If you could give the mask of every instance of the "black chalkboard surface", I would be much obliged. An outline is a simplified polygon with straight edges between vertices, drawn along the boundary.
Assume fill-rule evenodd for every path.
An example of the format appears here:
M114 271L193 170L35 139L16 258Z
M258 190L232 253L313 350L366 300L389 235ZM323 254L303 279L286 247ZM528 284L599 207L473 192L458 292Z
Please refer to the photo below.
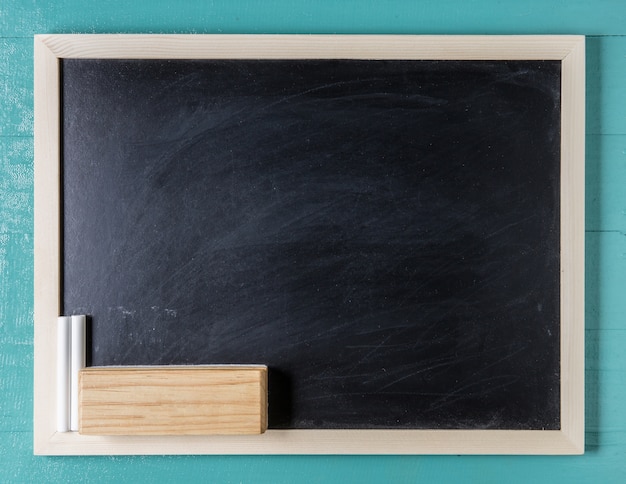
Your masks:
M91 361L94 365L260 363L270 367L270 428L421 428L560 429L559 277L560 237L560 61L164 60L107 60L63 59L62 64L63 312L92 315Z

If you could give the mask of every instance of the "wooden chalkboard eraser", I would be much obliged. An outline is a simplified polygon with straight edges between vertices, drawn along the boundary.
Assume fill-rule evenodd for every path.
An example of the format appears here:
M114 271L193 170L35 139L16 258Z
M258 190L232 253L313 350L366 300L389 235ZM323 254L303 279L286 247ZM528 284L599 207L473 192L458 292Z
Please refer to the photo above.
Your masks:
M267 366L242 366L200 366L92 367L81 370L79 378L79 433L91 435L198 435L221 434L261 434L267 429Z

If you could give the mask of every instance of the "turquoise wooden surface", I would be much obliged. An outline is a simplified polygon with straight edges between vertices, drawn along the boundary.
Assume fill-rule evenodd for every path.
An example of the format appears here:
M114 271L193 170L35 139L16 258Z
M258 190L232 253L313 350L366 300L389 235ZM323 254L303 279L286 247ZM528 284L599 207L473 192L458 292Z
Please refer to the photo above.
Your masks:
M75 1L0 0L0 482L384 482L557 483L561 482L626 483L626 335L626 154L626 4L623 0L519 1L477 0L384 1L364 0L190 0L186 2L151 0ZM32 368L33 364L32 287L32 34L69 32L324 33L446 33L469 34L576 33L590 35L587 42L587 122L586 313L587 443L585 456L552 457L544 456L255 456L76 457L62 458L32 456Z
M425 1L393 0L224 0L175 2L171 0L140 0L133 2L126 0L91 1L71 0L43 1L29 0L3 0L0 11L0 36L26 36L38 32L108 32L113 31L136 32L193 32L306 33L310 32L379 33L529 33L576 33L608 35L622 35L626 19L622 0L581 0L557 1L535 0L431 0Z

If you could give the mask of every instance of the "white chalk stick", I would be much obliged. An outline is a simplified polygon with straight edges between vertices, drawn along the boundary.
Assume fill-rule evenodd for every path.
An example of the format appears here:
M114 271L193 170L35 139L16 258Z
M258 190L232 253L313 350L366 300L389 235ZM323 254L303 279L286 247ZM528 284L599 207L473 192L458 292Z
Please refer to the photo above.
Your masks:
M78 380L80 370L85 367L86 353L86 343L85 339L86 329L86 316L82 315L75 315L71 317L71 352L70 375L71 386L70 391L70 431L78 431L79 422L78 415L78 392L79 384Z
M70 428L70 339L71 335L70 324L70 317L59 317L57 321L57 391L56 395L57 415L57 432L67 432Z

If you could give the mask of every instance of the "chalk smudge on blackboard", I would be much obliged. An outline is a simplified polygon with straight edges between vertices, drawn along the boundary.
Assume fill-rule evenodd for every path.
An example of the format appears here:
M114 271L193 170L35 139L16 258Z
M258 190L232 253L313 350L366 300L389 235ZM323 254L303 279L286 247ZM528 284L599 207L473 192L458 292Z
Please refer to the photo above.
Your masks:
M261 363L270 365L271 426L310 428L559 428L559 198L560 70L558 62L290 61L166 61L64 60L64 307L80 307L93 316L94 364Z

